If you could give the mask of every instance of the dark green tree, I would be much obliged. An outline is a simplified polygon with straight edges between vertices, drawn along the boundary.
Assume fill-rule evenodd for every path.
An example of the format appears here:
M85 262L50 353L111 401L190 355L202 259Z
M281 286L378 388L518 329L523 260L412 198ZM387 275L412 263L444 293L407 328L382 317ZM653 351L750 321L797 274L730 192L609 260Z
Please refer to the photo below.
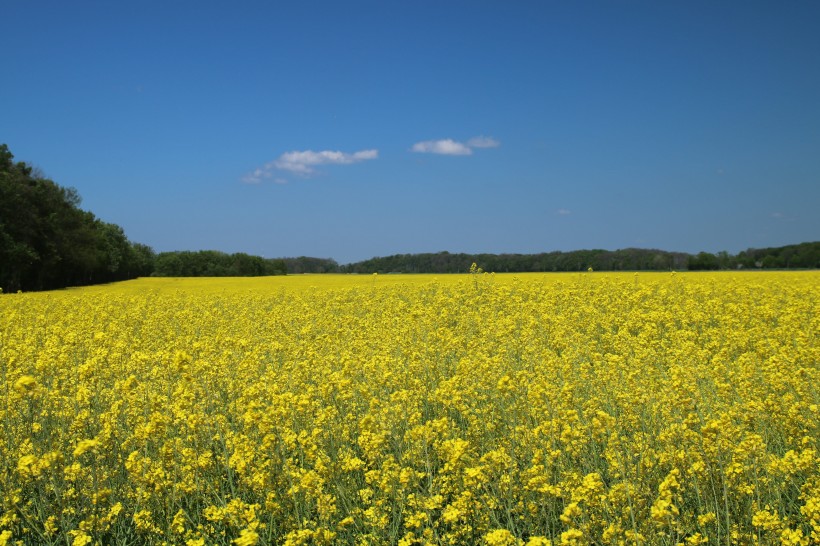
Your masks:
M140 249L139 268L136 250L119 226L100 221L92 213L79 209L80 197L75 189L60 186L26 163L15 161L6 144L0 146L0 287L5 291L50 289L132 278L153 268L146 263L152 253Z

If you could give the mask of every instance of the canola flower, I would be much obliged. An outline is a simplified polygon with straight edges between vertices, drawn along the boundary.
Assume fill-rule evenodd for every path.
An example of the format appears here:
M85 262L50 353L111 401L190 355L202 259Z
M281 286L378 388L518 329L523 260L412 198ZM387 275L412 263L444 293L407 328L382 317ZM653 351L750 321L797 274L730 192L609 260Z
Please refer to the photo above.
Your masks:
M820 272L724 272L720 273L492 275L475 268L466 276L309 276L250 279L148 279L60 292L0 295L0 544L162 544L203 545L396 544L580 545L595 544L820 544L820 308Z

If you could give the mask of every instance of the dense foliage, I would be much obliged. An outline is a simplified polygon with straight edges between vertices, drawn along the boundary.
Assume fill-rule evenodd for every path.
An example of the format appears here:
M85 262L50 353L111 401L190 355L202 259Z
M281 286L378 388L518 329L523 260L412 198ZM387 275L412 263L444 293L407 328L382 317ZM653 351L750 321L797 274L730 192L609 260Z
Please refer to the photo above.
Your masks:
M339 272L339 265L332 259L305 257L293 257L268 259L243 253L228 254L218 251L205 250L196 252L186 251L162 252L157 255L153 275L160 277L211 277L234 276L257 276L314 273L330 273Z
M816 269L820 268L820 242L812 242L773 248L751 249L741 252L728 262L730 266L735 265L747 268L756 267L768 269L795 268Z
M484 270L490 272L560 272L585 271L591 268L596 271L640 271L756 269L820 269L820 241L776 248L750 249L733 256L725 252L714 254L702 252L695 255L651 249L587 250L533 254L475 254L442 252L436 253L399 254L340 265L333 259L307 257L268 259L241 253L231 254L215 251L181 251L159 253L156 258L153 275L162 277L209 276L252 276L311 273L426 273L443 274L468 272L472 263L476 263Z
M532 254L475 254L442 252L436 253L402 254L374 258L341 266L332 259L306 257L269 259L243 254L229 254L213 251L159 253L157 257L154 276L247 276L312 273L433 273L438 274L467 272L473 262L488 272L552 272L585 271L591 268L596 271L645 271L694 270L820 268L820 241L776 248L750 249L733 256L725 252L714 254L703 252L696 255L652 249L586 250Z
M287 274L287 266L282 259L271 260L242 253L229 254L217 251L179 251L158 253L155 261L153 275L163 277L190 277L259 276L282 275Z
M715 254L702 252L695 255L660 250L631 248L612 251L604 250L585 250L531 254L472 254L441 252L437 253L405 254L374 258L340 267L340 271L351 273L461 273L468 271L473 262L486 271L497 272L540 272L585 271L591 268L597 271L639 271L702 270L772 268L780 269L795 268L815 269L820 267L820 241L776 248L752 249L733 255L723 252Z
M255 279L146 279L69 291L0 296L0 544L241 546L347 544L535 546L554 545L820 545L820 272L481 274L472 275L428 276L337 275L270 277Z
M614 251L598 250L581 250L569 252L556 252L533 254L475 254L440 252L441 253L407 254L376 258L342 267L345 272L368 273L378 272L429 273L462 273L468 271L473 262L486 271L499 272L530 272L585 271L591 267L596 270L655 270L686 269L688 255L657 250L631 249Z
M80 199L76 190L63 188L52 181L38 175L32 167L22 162L15 162L7 146L0 146L0 288L4 291L53 289L68 286L110 282L150 274L153 269L154 252L145 245L130 243L120 226L99 220L91 213L79 208Z

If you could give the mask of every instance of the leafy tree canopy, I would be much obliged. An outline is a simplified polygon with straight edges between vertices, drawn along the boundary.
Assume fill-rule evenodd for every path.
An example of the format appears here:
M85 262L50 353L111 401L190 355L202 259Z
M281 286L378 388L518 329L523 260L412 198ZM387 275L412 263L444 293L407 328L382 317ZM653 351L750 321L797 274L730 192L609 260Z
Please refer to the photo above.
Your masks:
M148 247L131 243L119 226L101 221L92 214L79 208L80 197L75 188L65 188L44 177L33 167L23 162L17 162L6 144L0 144L0 287L5 291L54 289L63 287L116 281L150 274L153 268L153 251Z

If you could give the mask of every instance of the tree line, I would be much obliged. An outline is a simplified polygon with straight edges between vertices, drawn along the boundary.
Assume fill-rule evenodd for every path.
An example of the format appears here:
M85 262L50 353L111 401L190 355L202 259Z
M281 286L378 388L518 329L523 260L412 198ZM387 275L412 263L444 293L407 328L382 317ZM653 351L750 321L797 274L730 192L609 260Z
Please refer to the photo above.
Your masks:
M186 251L164 252L158 254L155 259L152 275L163 277L204 277L285 275L287 271L285 263L282 259L272 260L243 253L230 254L218 251L206 250L202 251Z
M212 250L184 251L161 252L156 257L152 275L161 277L210 276L262 276L313 273L340 273L340 266L335 260L302 256L269 259L242 253L229 254Z
M302 256L270 259L243 253L230 254L213 250L162 252L157 254L149 246L129 241L121 227L101 220L79 207L81 201L76 189L61 187L24 162L16 162L6 144L0 144L0 289L5 292L43 290L124 280L144 276L257 276L314 273L461 273L469 271L472 263L488 272L556 272L560 271L687 270L820 268L820 241L773 248L751 249L732 255L726 252L690 254L651 249L628 248L612 251L596 249L532 254L478 254L439 252L435 253L399 254L340 265L333 259Z
M758 269L800 269L820 268L820 241L774 248L750 249L732 255L726 252L692 254L651 249L630 248L611 251L598 249L530 254L451 253L446 251L435 253L398 254L341 265L332 259L307 257L266 259L245 254L227 254L215 251L181 252L166 252L157 254L153 276L253 276L257 275L343 273L355 274L424 273L442 274L467 272L474 262L486 272L561 272L586 271L590 268L597 271L638 271Z
M560 272L585 271L591 268L597 271L644 271L691 270L820 268L820 241L774 248L751 249L732 255L726 252L692 254L651 249L630 248L611 251L598 249L530 254L474 254L441 252L437 253L403 254L374 258L340 267L340 272L365 274L380 273L455 273L468 271L472 263L489 272Z
M4 291L31 290L42 290L123 280L149 274L153 271L154 253L148 246L130 242L120 226L102 221L90 213L79 208L80 198L75 189L62 187L42 176L32 167L23 162L16 162L6 144L0 146L0 286Z

